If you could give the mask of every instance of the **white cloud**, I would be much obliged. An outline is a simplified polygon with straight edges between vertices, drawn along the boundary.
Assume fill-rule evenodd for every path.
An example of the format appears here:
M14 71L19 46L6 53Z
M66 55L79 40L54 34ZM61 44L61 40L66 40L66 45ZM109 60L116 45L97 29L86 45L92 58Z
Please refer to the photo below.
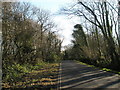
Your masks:
M76 23L80 23L79 22L77 17L70 19L66 19L68 18L64 15L54 15L55 14L61 9L59 8L61 8L73 2L74 1L76 0L21 0L24 1L29 1L30 2L34 5L40 8L42 8L48 10L52 13L53 13L54 16L53 16L54 22L59 26L57 27L63 30L57 33L61 34L59 35L64 37L61 38L65 37L64 38L64 40L62 46L66 45L71 43L72 35L71 37L72 31L74 28L73 28Z
M56 23L57 25L58 23L58 28L61 28L63 30L58 33L61 34L64 36L64 40L62 46L63 46L67 45L71 43L72 35L72 34L74 27L75 24L79 23L79 19L77 17L70 19L69 19L65 16L60 15L62 16L58 15L60 16L56 16L55 15L54 20Z
M62 32L61 30L59 34L62 34L64 37L63 46L69 44L72 37L71 36L73 28L73 25L68 21L70 20L67 20L65 16L56 16L55 15L54 20L58 26L58 28L62 29Z

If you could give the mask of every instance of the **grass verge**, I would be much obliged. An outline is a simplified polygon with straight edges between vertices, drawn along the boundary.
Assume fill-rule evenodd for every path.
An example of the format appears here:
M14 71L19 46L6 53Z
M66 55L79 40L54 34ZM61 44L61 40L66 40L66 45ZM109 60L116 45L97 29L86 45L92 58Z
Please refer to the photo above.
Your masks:
M116 71L106 68L97 67L93 65L90 65L86 63L80 62L82 61L75 60L76 62L82 64L83 65L87 65L87 66L96 68L100 69L104 71L115 73L120 75L120 72Z

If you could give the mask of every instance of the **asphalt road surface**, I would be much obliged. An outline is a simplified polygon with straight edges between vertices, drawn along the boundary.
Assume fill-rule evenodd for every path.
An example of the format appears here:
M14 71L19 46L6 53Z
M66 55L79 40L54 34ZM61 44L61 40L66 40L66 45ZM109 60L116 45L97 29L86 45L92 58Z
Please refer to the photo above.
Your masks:
M82 65L74 61L68 60L64 60L66 61L62 61L60 69L60 89L64 89L67 90L65 89L72 90L70 89L76 90L74 89L80 90L80 89L84 90L85 89L89 89L94 90L92 89L98 90L100 88L103 90L105 90L109 88L109 89L120 90L120 75L109 72L103 71L99 69L95 69L94 67L90 67L85 65Z

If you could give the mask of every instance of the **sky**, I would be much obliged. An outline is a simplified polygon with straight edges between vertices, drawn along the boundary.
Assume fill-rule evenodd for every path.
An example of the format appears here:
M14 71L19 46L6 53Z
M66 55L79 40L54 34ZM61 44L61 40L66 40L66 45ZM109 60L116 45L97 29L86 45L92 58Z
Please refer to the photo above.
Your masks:
M68 17L67 15L59 14L59 12L61 8L69 5L76 1L77 0L18 0L20 1L29 2L33 5L38 7L39 8L40 8L50 11L53 16L52 18L55 23L56 23L57 27L60 31L58 32L60 36L61 39L65 39L64 40L62 44L62 46L64 46L70 44L71 44L71 40L73 39L71 33L72 35L72 32L74 28L73 28L75 24L77 24L81 23L81 19L77 18L79 17L70 18L72 19L68 18ZM7 1L18 1L16 0L4 0ZM100 0L92 0L95 1L102 1ZM118 1L116 0L110 0L113 1ZM83 1L85 0L80 0ZM91 0L86 0L89 1Z
M36 1L38 0L34 1L36 0L31 0L31 3L36 6L40 8L42 8L46 10L49 10L53 15L53 19L58 26L58 28L62 31L57 32L60 34L61 38L65 38L64 39L62 46L64 46L70 44L71 44L72 36L73 35L71 35L74 28L73 28L75 24L77 24L81 23L81 19L80 19L77 17L75 17L71 19L68 18L68 16L58 14L61 8L69 5L76 1L77 0L42 0ZM109 0L112 1L116 2L118 0ZM92 0L95 1L102 1L100 0ZM91 2L91 0L86 0L89 1ZM83 1L85 0L80 0Z
M61 14L59 14L60 9L63 7L73 3L73 1L76 1L74 0L0 0L0 1L5 2L14 2L18 1L25 2L29 2L33 5L39 8L41 8L49 11L53 15L52 18L55 23L56 24L59 31L58 30L58 35L59 33L60 37L63 41L62 46L67 46L65 45L71 44L72 35L71 35L74 28L73 28L75 24L78 24L79 23L79 19L77 17L73 18L72 19L68 18L68 16Z
M71 44L72 35L71 35L74 28L73 28L75 24L78 24L79 23L79 19L76 17L75 17L71 19L66 15L60 14L59 13L60 9L63 7L71 4L73 0L41 0L37 1L31 0L32 1L28 1L35 6L38 6L36 7L40 8L50 11L53 16L52 18L55 23L56 24L59 31L58 34L59 34L61 39L64 39L62 45L63 46L67 46L65 45Z

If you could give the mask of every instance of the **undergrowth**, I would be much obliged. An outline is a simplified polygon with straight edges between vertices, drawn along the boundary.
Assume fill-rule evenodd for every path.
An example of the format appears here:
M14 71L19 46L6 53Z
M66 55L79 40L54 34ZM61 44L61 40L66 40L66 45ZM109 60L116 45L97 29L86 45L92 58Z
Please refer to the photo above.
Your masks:
M52 74L52 76L56 74L58 70L59 63L50 63L41 61L41 62L38 63L34 65L30 64L26 64L20 65L22 64L15 63L7 67L5 74L3 76L3 87L6 88L12 87L16 87L20 86L21 88L23 86L26 87L28 86L24 83L33 83L34 81L38 81L38 82L44 78L49 78L49 76L51 76ZM21 86L19 85L23 85Z

